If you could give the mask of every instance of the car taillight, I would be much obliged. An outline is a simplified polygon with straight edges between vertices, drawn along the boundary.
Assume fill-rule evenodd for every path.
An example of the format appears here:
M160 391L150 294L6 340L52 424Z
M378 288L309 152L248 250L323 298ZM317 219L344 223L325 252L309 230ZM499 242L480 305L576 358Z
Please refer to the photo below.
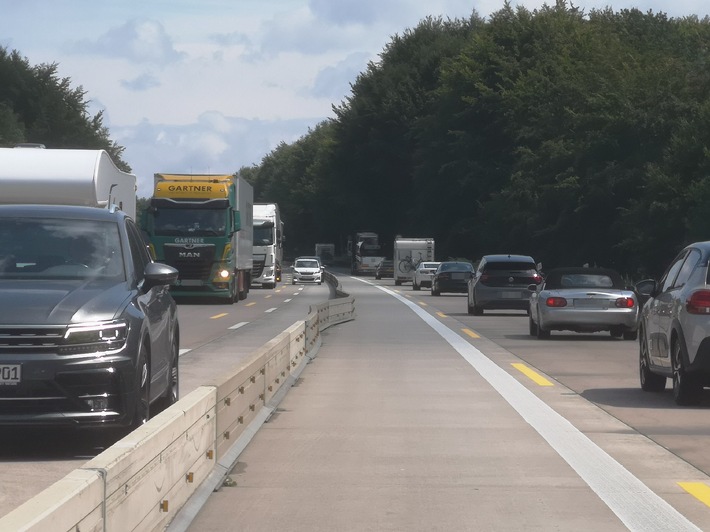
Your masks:
M559 297L548 297L546 300L546 305L549 307L563 307L567 306L567 301L565 298Z
M625 298L620 298L616 299L615 304L616 308L633 308L635 304L635 302L633 298L629 298L623 297Z
M710 290L698 290L691 294L686 303L686 309L689 314L710 314Z
M538 285L542 283L542 276L536 273L536 274L533 275L533 281Z
M490 280L490 275L489 275L486 273L482 273L480 277L480 282L485 283Z

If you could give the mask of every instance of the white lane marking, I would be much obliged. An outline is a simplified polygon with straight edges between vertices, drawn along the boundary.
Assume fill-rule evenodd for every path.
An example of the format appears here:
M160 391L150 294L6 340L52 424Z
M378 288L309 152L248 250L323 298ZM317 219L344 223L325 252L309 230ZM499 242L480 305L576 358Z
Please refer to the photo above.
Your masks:
M250 322L240 322L230 327L227 329L234 330L240 328L248 324Z
M179 352L179 356L181 356L191 351L191 349L180 349Z
M278 309L276 308L271 308L266 310L265 309L265 313L270 313Z
M289 299L285 299L284 302L286 303L291 301L292 300L290 297Z
M552 447L577 473L630 530L665 532L669 530L678 531L700 531L697 527L583 434L567 420L468 342L418 306L393 291L365 280L357 279L379 289L404 303L454 348Z

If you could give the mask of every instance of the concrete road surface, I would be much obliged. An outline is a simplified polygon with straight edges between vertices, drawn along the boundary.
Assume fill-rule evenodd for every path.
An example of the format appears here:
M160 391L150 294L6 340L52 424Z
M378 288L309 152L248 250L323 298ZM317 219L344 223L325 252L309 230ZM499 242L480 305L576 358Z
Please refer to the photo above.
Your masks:
M239 458L229 478L233 483L214 492L192 523L190 530L305 531L370 530L377 531L490 530L521 531L710 530L710 511L678 482L710 485L708 477L567 388L526 367L519 358L489 340L447 325L443 317L391 290L360 279L340 277L345 289L356 297L357 320L326 330L321 349L283 400L276 414L263 426Z

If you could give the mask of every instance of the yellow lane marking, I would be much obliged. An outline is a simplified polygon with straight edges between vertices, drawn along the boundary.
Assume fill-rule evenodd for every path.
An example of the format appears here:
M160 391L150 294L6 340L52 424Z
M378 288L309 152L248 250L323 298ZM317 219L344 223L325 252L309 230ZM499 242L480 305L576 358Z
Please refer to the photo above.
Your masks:
M520 363L512 363L511 365L532 380L537 384L541 386L555 386L552 382L545 378L541 375L525 365Z
M425 307L428 305L424 302L420 301L418 302L421 306Z
M467 328L462 329L462 331L469 336L476 339L479 339L480 337L478 334L471 330Z
M220 313L222 314L218 314L211 317L210 319L218 319L228 315L228 313Z
M271 293L270 295L266 295L265 298L267 299L272 297Z
M442 312L437 312L436 314L440 317L445 318L448 316L446 315Z
M246 306L252 306L256 304L255 302L249 302L251 303L247 303Z
M679 482L678 485L690 494L706 505L710 507L710 487L705 484L701 482Z

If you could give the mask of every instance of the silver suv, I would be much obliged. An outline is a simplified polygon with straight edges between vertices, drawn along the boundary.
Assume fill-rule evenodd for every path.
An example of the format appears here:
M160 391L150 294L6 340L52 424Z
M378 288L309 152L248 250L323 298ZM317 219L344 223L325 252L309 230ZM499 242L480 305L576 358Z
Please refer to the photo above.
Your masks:
M539 285L542 281L542 276L538 273L538 268L532 257L521 255L486 255L480 261L473 277L469 280L468 289L468 314L481 315L485 309L512 310L524 310L529 311L530 285L535 284Z
M703 387L709 384L710 366L710 284L708 276L708 262L710 258L710 242L699 242L687 246L673 260L660 281L646 280L635 284L640 295L649 297L642 310L639 327L639 366L641 387L644 391L659 392L664 391L667 378L672 378L673 396L677 405L690 405L700 403Z

